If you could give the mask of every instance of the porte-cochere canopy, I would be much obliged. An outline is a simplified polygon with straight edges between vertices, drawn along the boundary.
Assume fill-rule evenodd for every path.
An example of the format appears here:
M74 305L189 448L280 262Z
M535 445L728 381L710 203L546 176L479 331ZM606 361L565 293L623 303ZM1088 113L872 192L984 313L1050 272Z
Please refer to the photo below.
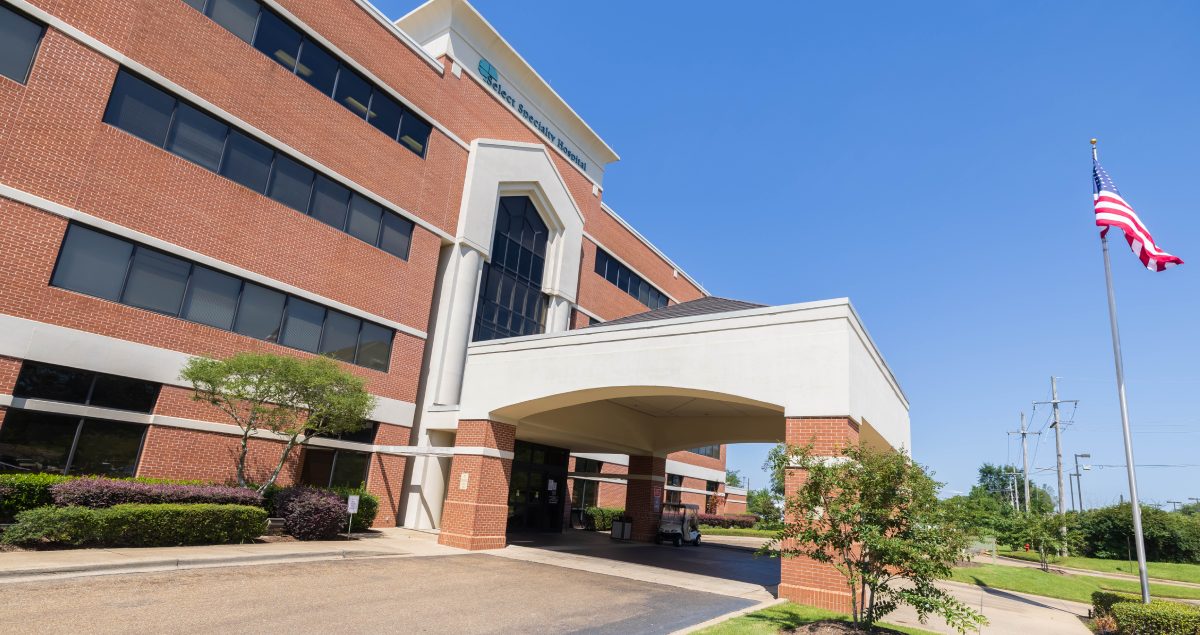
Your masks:
M491 420L515 424L517 438L584 451L662 456L671 451L710 444L784 441L787 418L846 417L859 424L863 441L883 447L910 447L908 401L847 299L835 300L691 315L680 304L643 315L649 318L564 332L472 344L468 351L459 416L463 420Z

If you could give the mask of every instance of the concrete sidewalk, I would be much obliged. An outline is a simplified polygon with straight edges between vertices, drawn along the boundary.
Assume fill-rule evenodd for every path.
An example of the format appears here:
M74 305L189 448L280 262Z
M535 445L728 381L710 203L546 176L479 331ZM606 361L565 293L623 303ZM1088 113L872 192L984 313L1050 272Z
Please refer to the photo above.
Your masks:
M79 549L48 551L0 552L0 583L27 581L49 578L159 571L210 567L355 558L454 555L469 552L437 544L436 535L396 528L391 528L369 533L365 537L353 540L257 543L251 544L145 548Z

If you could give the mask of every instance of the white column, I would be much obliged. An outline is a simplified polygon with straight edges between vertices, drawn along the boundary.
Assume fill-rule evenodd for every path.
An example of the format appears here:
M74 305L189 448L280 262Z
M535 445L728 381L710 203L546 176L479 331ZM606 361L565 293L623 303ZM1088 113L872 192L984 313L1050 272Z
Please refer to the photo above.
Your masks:
M545 324L545 333L552 333L563 332L570 329L571 302L560 295L550 295Z
M478 287L483 261L482 253L465 243L459 243L446 270L446 280L451 286L445 307L446 328L439 344L440 356L437 380L433 403L440 405L457 405L460 398L467 350L478 292Z

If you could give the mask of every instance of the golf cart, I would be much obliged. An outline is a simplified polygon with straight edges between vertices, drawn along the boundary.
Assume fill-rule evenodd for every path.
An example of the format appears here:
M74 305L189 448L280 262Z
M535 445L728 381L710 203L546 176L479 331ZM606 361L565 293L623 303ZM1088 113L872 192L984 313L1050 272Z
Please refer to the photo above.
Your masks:
M701 540L698 519L698 506L693 504L669 503L664 503L655 543L671 542L676 548L686 543L698 546Z

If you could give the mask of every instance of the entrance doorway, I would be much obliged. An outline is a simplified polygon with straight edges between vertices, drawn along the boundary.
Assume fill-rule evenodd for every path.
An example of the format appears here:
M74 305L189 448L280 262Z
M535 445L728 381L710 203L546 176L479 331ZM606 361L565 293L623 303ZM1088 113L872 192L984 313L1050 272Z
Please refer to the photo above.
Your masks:
M507 531L561 532L563 524L564 497L569 453L566 449L529 443L518 440L515 444L510 484Z

